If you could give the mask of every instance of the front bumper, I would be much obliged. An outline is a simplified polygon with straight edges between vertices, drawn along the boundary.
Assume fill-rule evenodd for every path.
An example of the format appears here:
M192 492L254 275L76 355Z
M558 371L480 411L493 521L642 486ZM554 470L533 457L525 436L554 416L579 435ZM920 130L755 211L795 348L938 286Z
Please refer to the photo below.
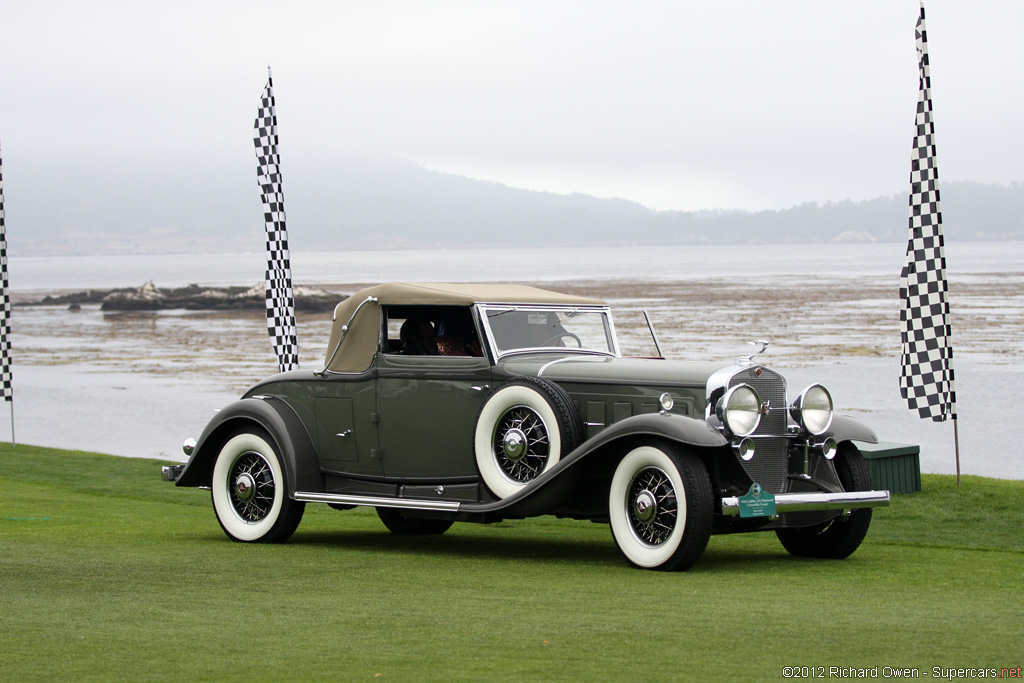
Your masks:
M185 466L183 465L162 466L161 472L164 479L169 482L176 482L180 476Z
M783 514L797 512L838 510L888 506L890 501L890 491L857 491L853 492L827 493L792 493L778 494L774 495L776 514ZM740 515L740 497L722 497L721 514L728 516Z

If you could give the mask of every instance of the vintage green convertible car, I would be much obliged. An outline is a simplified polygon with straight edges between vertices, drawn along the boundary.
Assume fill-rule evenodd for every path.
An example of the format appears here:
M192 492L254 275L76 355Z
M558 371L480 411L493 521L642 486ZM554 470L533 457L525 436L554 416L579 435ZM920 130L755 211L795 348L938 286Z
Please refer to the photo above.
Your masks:
M784 377L749 358L732 365L621 357L609 307L602 301L523 286L392 283L361 290L337 306L324 366L279 374L262 381L216 415L197 440L186 441L187 464L165 468L165 475L179 486L210 487L217 518L230 539L252 542L284 542L295 532L307 503L325 503L338 509L372 505L388 529L399 534L441 534L456 521L484 523L546 514L608 523L621 553L635 566L660 570L687 569L700 558L712 533L773 530L793 555L844 558L858 548L869 526L873 506L888 505L889 492L872 490L870 475L855 442L877 442L873 431L853 418L834 415L828 390L813 384L788 402Z

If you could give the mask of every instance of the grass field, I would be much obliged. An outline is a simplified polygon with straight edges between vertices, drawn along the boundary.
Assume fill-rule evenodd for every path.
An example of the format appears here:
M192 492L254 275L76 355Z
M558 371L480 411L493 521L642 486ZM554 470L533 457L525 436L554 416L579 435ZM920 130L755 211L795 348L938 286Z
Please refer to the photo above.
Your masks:
M790 558L771 533L713 537L705 555L689 573L666 574L632 569L621 559L606 525L543 518L484 526L459 523L442 537L413 539L390 535L369 508L342 512L311 504L294 538L285 545L248 545L230 542L216 523L207 491L177 488L160 480L158 462L30 447L0 446L0 680L475 680L780 680L785 666L870 668L917 667L925 679L933 668L1017 667L1024 663L1024 482L966 477L958 490L953 477L925 475L923 493L895 498L891 507L877 510L866 544L846 561L815 561Z

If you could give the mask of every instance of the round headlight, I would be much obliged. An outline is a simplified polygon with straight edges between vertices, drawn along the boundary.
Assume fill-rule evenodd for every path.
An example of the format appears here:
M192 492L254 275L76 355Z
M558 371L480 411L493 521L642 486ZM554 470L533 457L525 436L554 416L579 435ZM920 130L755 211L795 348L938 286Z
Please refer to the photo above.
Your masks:
M741 384L729 390L719 402L716 411L718 417L729 431L736 436L743 437L747 436L754 432L760 421L760 400L753 388L745 384Z
M794 401L791 407L791 415L801 428L814 435L820 435L827 431L831 423L833 411L833 404L829 392L821 385L815 384L805 388Z

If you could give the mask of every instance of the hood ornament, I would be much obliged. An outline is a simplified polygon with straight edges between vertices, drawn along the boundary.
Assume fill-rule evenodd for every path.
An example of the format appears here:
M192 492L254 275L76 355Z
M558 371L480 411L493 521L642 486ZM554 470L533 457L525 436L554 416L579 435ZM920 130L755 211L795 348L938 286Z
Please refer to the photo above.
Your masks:
M740 364L750 365L754 363L754 357L765 352L771 342L768 340L753 340L746 343L753 346L761 346L760 350L754 352L747 356L742 356L739 360Z

